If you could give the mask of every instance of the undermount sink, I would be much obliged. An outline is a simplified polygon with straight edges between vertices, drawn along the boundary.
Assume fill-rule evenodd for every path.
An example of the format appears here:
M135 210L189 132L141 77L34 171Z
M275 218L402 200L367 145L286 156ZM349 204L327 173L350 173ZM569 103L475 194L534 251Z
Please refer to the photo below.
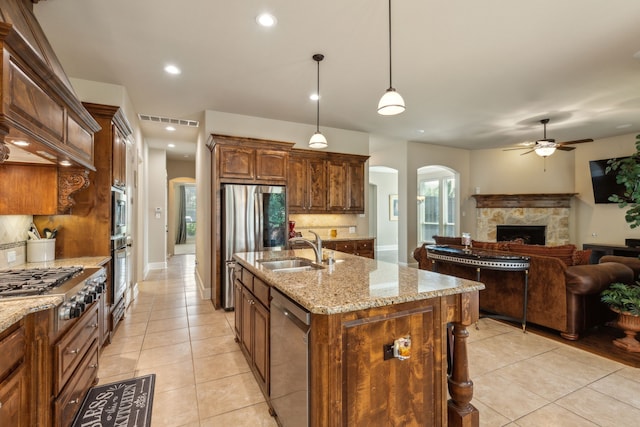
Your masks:
M324 268L323 266L315 264L310 260L303 258L295 258L291 259L269 260L259 261L263 268L276 272L297 272L315 270Z

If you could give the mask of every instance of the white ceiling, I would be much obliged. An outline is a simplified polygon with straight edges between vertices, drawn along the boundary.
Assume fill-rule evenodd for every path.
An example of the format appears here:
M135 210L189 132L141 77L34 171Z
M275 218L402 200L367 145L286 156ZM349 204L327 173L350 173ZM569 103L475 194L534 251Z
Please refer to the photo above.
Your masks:
M408 110L398 116L381 116L376 113L378 99L389 85L387 0L184 0L45 0L34 5L36 15L69 77L125 86L138 113L199 121L202 110L213 110L315 125L316 104L308 99L316 85L316 63L311 59L314 52L326 55L320 66L321 101L320 125L378 134L401 139L471 149L503 147L542 138L541 118L551 117L547 136L560 141L588 138L596 139L640 131L640 1L636 0L486 0L478 1L394 0L392 4L393 30L393 86L404 96ZM257 26L254 17L265 10L277 15L277 26L267 29ZM161 125L145 124L143 130L150 139L166 138ZM162 71L166 63L175 63L183 70L180 76L169 76ZM195 141L193 130L188 136L178 131L167 138Z

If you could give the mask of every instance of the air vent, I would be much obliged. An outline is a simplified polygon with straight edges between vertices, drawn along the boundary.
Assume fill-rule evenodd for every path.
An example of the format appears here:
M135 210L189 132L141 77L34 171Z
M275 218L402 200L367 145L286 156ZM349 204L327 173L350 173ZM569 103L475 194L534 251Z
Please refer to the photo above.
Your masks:
M143 121L147 121L166 124L171 124L190 127L196 127L200 126L198 121L191 120L187 120L171 118L156 116L142 114L138 114L139 119Z

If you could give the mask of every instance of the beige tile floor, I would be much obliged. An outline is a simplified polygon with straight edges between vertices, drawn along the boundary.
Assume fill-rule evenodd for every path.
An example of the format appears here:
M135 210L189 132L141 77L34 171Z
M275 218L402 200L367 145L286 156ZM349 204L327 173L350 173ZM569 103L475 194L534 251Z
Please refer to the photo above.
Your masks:
M269 414L265 401L233 337L233 314L214 310L210 302L199 299L195 283L193 254L172 257L167 270L153 270L145 281L139 284L139 293L116 332L112 343L105 348L100 358L99 376L101 383L152 373L157 374L152 420L152 427L171 426L203 427L218 426L277 426ZM480 319L480 330L470 329L469 347L470 371L474 384L474 405L480 410L480 426L562 427L603 426L621 427L640 425L640 369L635 369L564 345L489 319Z

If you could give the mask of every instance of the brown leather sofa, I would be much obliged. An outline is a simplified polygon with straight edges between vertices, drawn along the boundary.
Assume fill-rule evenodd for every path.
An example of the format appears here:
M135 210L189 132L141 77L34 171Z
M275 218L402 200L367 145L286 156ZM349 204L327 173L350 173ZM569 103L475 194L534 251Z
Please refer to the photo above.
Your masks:
M603 262L599 264L566 265L573 264L576 257L588 261L588 254L565 245L563 255L549 256L544 255L546 247L505 242L473 242L474 247L483 247L487 250L499 250L505 252L522 254L530 257L527 312L527 323L533 323L559 331L562 337L571 340L577 340L581 332L612 319L615 315L600 300L600 293L613 282L634 283L634 273L632 269L618 262ZM524 298L524 274L520 272L510 272L482 269L479 281L485 284L485 290L480 292L480 310L487 312L517 318L522 318ZM476 269L468 267L440 262L437 272L476 281ZM432 262L427 257L426 244L414 250L414 258L418 261L420 269L433 270ZM451 240L436 238L436 244L447 244L453 246L460 242L460 238L447 238Z

